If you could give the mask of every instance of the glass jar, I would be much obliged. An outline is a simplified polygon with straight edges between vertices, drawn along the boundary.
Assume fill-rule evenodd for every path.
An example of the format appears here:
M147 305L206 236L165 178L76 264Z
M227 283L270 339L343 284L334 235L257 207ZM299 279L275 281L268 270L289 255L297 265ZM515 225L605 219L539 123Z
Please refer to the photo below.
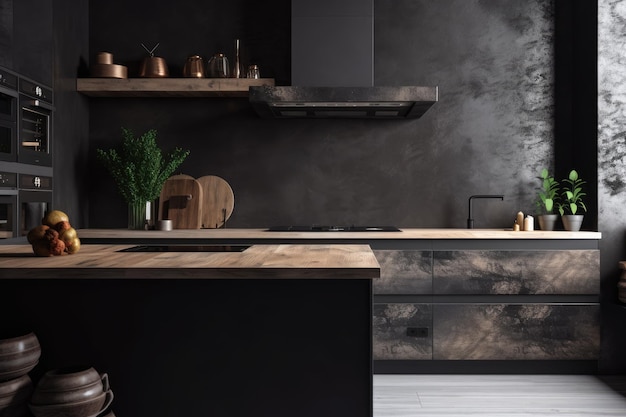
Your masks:
M258 65L250 65L247 72L247 78L254 79L259 79L260 77L260 71Z
M152 228L154 219L154 204L149 201L136 201L128 204L128 229L137 230L148 230Z

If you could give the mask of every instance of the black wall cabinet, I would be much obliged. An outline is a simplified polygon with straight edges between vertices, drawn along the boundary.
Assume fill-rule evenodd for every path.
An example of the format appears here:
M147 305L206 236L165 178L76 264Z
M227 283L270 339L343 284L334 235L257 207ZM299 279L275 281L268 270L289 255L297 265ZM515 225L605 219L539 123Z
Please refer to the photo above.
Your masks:
M53 2L46 0L0 0L0 65L13 70L27 77L35 79L47 85L53 85L54 42L53 37Z

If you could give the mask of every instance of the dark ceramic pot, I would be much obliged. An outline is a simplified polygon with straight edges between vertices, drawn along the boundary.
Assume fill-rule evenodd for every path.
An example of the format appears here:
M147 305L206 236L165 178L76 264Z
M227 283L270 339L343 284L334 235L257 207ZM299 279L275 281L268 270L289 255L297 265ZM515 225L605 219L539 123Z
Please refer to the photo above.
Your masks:
M584 216L585 215L564 215L560 218L562 218L563 225L566 231L579 231L581 228Z
M551 231L555 230L555 226L558 219L558 215L556 214L544 214L538 216L538 220L540 229L544 231Z

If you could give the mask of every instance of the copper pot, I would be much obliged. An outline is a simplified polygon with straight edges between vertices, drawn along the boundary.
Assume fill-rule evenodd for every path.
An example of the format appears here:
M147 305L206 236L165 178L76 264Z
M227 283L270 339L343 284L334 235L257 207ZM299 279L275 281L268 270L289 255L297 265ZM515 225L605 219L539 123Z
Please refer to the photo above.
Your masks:
M204 78L204 63L202 58L198 55L194 55L189 57L188 57L186 62L183 68L183 76L193 78Z

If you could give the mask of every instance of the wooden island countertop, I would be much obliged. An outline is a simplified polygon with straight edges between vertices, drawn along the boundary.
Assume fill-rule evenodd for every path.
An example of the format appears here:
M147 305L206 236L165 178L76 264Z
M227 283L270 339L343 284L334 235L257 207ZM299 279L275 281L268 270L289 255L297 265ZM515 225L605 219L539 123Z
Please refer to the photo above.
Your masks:
M253 245L241 252L118 252L133 245L83 244L80 251L71 255L44 257L35 257L29 244L17 245L0 245L0 278L181 278L204 279L233 278L317 278L379 278L380 269L372 250L366 245Z
M539 230L517 232L510 229L468 229L446 228L401 228L400 232L377 231L373 232L362 231L356 232L297 232L293 231L281 232L270 232L262 228L221 228L219 229L179 229L170 231L114 229L82 229L78 231L80 238L99 240L121 239L226 239L296 240L343 239L360 239L364 240L381 239L409 240L430 239L485 240L491 239L506 240L601 240L601 232L587 231L572 232L566 231L543 231Z

